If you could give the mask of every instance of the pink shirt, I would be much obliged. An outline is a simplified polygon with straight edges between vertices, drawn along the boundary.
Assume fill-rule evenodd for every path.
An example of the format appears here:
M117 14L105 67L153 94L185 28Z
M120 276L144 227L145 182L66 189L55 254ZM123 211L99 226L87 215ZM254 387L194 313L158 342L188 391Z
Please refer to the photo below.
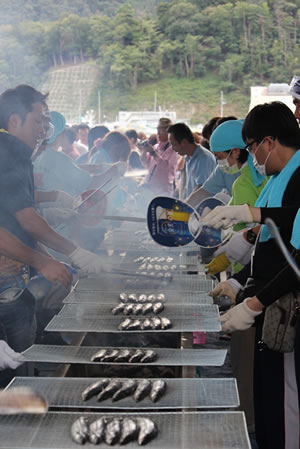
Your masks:
M152 191L162 194L163 193L172 194L176 171L177 163L180 156L175 152L170 144L165 148L168 142L160 142L154 146L156 153L154 157L150 155L150 153L145 153L140 156L141 162L143 163L144 167L148 169L149 173L146 179L146 184L148 184Z

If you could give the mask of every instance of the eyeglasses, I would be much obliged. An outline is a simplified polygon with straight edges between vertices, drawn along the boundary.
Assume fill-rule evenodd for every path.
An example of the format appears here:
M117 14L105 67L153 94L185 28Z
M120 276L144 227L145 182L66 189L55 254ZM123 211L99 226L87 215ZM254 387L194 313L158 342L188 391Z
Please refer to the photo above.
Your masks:
M252 146L255 142L256 143L255 139L254 142L253 140L250 144L249 142L248 144L245 148L251 155L252 151Z

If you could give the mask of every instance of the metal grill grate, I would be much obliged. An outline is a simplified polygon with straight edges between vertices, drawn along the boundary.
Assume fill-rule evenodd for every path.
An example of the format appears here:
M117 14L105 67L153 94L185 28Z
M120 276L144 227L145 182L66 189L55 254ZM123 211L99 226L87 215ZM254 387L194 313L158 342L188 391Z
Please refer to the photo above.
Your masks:
M76 287L76 292L110 291L115 291L120 289L120 291L131 289L141 290L145 292L162 290L169 291L186 291L209 292L214 288L215 284L214 280L203 279L196 275L174 275L170 281L169 278L163 280L138 277L126 276L120 275L104 274L96 279L94 278L80 279Z
M136 365L144 366L148 365L169 366L223 366L227 351L222 349L188 349L152 348L158 355L157 360L148 364L146 363L119 363L114 365L127 365L131 366ZM23 353L27 361L36 362L59 363L72 363L95 364L95 362L91 362L91 357L101 349L101 347L85 347L69 346L33 345ZM100 363L100 365L111 365L111 362L107 363ZM129 348L134 350L139 348ZM123 350L128 348L119 348Z
M155 413L139 414L139 416L147 416L154 420L159 430L157 437L148 445L153 449L241 449L252 449L247 435L245 418L243 412L195 412L193 413ZM70 434L70 428L73 422L83 414L75 413L58 413L50 412L44 416L31 415L5 416L0 416L0 449L78 449L78 444L71 441ZM88 414L86 412L85 416L92 421L103 415L98 413ZM126 445L127 449L139 448L136 443ZM105 413L106 416L118 417L123 415ZM94 448L92 444L86 443L85 448ZM120 446L113 446L120 449Z
M49 323L46 328L47 331L70 332L108 332L145 333L154 332L152 333L162 332L161 330L156 331L152 330L148 331L143 330L131 331L120 331L118 327L124 318L116 317L109 318L108 316L105 318L89 316L84 317L56 315ZM217 321L218 316L217 305L215 313L209 312L201 314L197 312L196 316L189 315L178 317L172 317L172 328L165 330L162 333L171 332L191 332L195 331L218 332L222 329L218 320ZM205 306L209 308L214 306Z
M196 378L165 379L167 385L167 389L164 395L154 404L148 396L138 403L131 397L126 397L114 403L111 398L98 402L96 396L86 401L81 400L81 393L84 389L97 380L96 378L59 378L17 377L10 383L8 388L15 387L32 387L43 395L46 399L50 407L61 408L80 408L123 409L142 410L146 409L153 410L159 409L220 408L234 408L239 406L239 402L236 381L235 379L225 378L212 379Z
M105 292L103 291L87 292L78 291L75 289L65 298L64 303L69 304L84 303L111 304L116 305L119 301L120 291L111 291ZM155 293L164 293L165 297L165 304L193 304L197 305L206 304L213 304L213 298L206 293L191 292L163 291L160 290ZM129 291L124 291L129 294L134 293L138 295L145 293L141 291L131 290ZM149 294L154 293L151 291L146 293Z

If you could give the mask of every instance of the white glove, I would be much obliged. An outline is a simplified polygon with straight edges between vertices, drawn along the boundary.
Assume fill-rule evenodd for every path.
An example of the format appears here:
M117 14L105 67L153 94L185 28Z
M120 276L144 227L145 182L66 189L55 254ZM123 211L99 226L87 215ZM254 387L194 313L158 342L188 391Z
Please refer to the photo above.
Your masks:
M74 198L70 195L65 192L61 191L57 191L56 203L57 202L59 202L60 203L62 207L66 208L73 209L74 205Z
M254 322L256 317L262 313L262 311L254 311L247 306L247 301L251 298L246 298L243 302L235 306L219 318L222 326L222 330L225 332L232 332L238 330L245 330L251 327Z
M241 222L250 223L254 221L254 219L248 204L237 206L218 206L213 209L210 213L205 216L205 224L217 228L221 228L226 229L236 224Z
M234 279L229 279L227 280L219 283L215 288L215 289L210 292L209 293L210 296L214 297L227 296L233 300L234 302L235 300L238 292L242 287L240 283Z
M0 370L2 370L8 368L15 369L22 364L25 360L22 354L15 352L4 340L0 340Z
M244 265L248 264L250 262L252 250L253 250L253 245L248 242L244 237L242 232L241 232L234 235L227 243L222 246L214 253L214 257L219 255L225 253L226 257L232 262L238 262Z
M68 222L70 220L76 217L78 217L78 213L72 209L49 208L48 208L43 208L40 212L43 217L47 222L49 224L53 226Z
M101 258L97 255L91 252L79 247L77 247L69 256L73 264L78 267L83 271L89 274L98 274L106 271Z

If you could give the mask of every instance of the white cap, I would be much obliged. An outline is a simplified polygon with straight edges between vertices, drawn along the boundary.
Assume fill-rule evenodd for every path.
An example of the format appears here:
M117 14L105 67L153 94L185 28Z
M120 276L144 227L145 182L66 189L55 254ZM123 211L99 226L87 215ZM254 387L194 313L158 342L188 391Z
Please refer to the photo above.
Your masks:
M295 98L296 98L300 100L300 77L295 75L294 76L289 86L289 93Z

